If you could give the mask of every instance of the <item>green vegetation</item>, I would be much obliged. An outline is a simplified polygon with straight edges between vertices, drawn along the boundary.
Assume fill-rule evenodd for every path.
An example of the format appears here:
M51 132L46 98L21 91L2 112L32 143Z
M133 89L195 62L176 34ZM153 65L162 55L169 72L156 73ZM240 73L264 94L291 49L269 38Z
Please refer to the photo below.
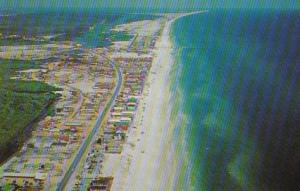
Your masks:
M39 117L42 112L47 112L47 109L58 96L52 92L59 89L48 85L42 82L32 81L25 81L9 80L10 74L14 73L16 70L34 68L39 68L39 63L16 60L0 60L0 161L4 160L13 152L19 147L26 137L26 127L33 123L33 121Z
M0 187L0 190L7 191L15 190L14 189L15 187L14 186L9 184L5 184L5 185L2 186L4 187Z
M6 79L12 74L16 71L19 70L33 69L37 69L40 68L40 62L36 61L35 62L29 61L17 60L1 59L0 62L0 70L1 78L6 78ZM2 76L5 75L5 77Z
M27 81L13 80L9 80L9 82L5 88L15 92L38 93L45 93L55 91L61 90L59 89L44 83L42 83L38 81Z

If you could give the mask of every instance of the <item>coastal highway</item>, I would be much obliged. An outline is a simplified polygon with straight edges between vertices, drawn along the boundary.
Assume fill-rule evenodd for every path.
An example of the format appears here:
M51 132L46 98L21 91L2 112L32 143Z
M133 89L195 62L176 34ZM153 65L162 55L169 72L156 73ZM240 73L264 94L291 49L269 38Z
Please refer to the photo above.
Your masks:
M63 191L68 183L73 173L80 162L84 154L90 146L93 139L96 135L107 112L108 111L109 111L112 106L114 101L119 93L122 83L122 73L121 71L116 65L113 61L109 60L110 65L112 65L112 67L116 69L117 73L117 85L113 93L113 94L105 108L100 114L97 119L95 124L91 132L85 140L83 144L81 146L75 158L69 168L66 172L62 179L58 184L56 190L59 191Z

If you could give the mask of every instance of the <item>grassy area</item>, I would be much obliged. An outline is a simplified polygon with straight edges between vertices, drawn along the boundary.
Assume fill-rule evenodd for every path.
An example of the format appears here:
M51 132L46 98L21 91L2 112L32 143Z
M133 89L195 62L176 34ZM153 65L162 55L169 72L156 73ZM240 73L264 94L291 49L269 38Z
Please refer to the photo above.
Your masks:
M10 80L9 77L14 71L22 69L37 68L39 67L39 63L35 63L26 61L10 60L0 60L0 161L5 160L5 158L18 148L26 138L25 128L40 116L41 112L45 110L57 97L53 92L58 89L42 82L32 81L22 81Z

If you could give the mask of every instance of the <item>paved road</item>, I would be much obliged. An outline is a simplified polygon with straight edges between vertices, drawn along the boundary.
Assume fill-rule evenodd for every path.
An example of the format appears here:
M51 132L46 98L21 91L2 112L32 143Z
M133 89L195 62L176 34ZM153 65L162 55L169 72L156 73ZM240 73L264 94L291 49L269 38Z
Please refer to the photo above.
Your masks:
M118 79L117 85L113 94L110 100L103 111L104 112L101 112L96 121L96 123L92 131L81 146L77 154L70 167L67 171L62 179L62 180L58 185L56 190L59 191L63 191L71 177L76 168L81 160L83 155L87 150L91 144L91 142L96 135L105 116L112 106L114 102L114 101L119 93L122 83L122 73L118 67L117 67L113 61L109 60L111 66L112 65L115 69L116 67Z

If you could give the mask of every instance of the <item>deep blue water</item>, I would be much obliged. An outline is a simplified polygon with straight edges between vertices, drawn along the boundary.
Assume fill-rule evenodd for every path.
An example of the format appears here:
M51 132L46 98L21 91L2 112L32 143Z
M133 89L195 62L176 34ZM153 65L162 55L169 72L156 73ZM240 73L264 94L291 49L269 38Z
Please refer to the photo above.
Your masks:
M185 17L175 22L172 34L175 47L174 51L176 62L172 72L173 82L172 88L174 100L172 120L176 121L176 130L174 140L177 149L178 161L177 167L178 175L176 189L181 190L300 190L300 12L294 11L273 11L269 10L251 11L235 11L214 10L206 13Z

